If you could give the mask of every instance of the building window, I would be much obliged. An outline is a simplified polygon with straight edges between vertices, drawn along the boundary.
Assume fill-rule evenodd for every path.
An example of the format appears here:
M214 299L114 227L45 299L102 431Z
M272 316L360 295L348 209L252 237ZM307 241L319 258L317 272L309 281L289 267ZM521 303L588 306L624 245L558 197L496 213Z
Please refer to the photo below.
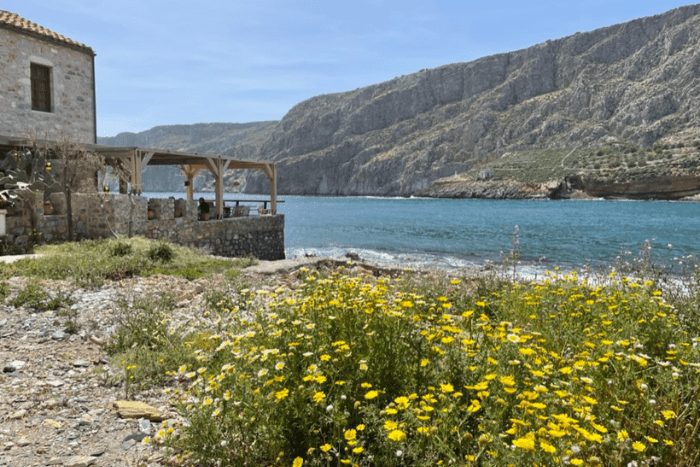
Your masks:
M51 112L51 69L50 67L34 63L31 63L30 67L31 79L31 88L32 110L47 112Z

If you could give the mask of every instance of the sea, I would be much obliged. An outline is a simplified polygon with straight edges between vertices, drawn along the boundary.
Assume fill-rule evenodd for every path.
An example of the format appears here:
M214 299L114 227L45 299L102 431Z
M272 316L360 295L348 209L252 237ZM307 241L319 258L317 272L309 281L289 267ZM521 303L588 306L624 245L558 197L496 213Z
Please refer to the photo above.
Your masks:
M601 269L620 264L643 260L668 269L684 269L696 263L700 250L700 202L604 200L499 200L361 197L282 196L278 211L285 215L285 246L287 257L315 255L341 259L351 257L382 266L448 269L512 266L515 261L518 267L539 271L556 267ZM227 194L226 198L247 199L265 199L265 195ZM150 197L183 197L183 193L145 193ZM196 197L214 198L214 193L197 193Z

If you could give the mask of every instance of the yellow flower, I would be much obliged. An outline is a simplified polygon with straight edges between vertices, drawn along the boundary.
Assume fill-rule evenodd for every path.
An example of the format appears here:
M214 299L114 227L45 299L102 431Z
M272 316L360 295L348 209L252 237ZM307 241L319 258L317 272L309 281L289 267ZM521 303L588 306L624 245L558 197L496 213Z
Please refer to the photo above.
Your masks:
M637 441L636 441L632 443L632 449L638 452L644 452L646 449L646 445L641 442Z
M571 458L570 460L570 464L576 466L578 466L583 465L584 461L582 459L578 458Z
M297 457L293 460L292 467L302 467L302 466L304 462L302 458L301 457Z
M405 440L406 436L405 432L401 430L396 429L396 430L391 431L387 436L389 440L393 441L398 442Z
M285 388L284 389L277 391L274 395L277 401L280 401L288 397L289 393L289 389Z
M398 428L398 423L392 420L387 420L384 424L384 429L388 431L392 431Z
M320 360L324 362L331 360L331 356L327 354L324 354L320 356Z
M475 399L472 399L470 404L467 409L468 413L474 413L480 410L481 409L481 405L479 401Z
M513 440L513 446L522 449L526 450L531 451L535 449L535 438L534 433L530 432L526 436Z
M425 367L429 364L429 360L424 358L420 360L420 365L421 367Z
M356 440L357 433L355 429L349 429L344 432L344 436L345 440L349 441L353 441Z
M627 431L625 430L621 430L617 433L617 440L623 442L629 439L629 435Z
M677 414L672 410L663 410L661 412L664 418L667 420L673 419L677 417Z
M360 446L353 448L352 452L355 454L361 454L364 450L364 448Z
M402 396L395 398L394 401L399 409L404 410L408 408L410 404L410 402L409 398L404 396Z
M454 391L454 388L452 384L446 383L448 384L440 384L440 389L442 393L450 393Z
M359 424L356 426L356 430L359 431L364 431L366 427L364 424Z
M324 401L326 397L326 395L325 393L321 391L318 391L313 394L312 399L315 403L320 403Z
M514 386L515 384L515 380L513 376L508 375L506 376L500 377L499 380L504 386Z
M370 390L372 391L368 391L364 396L365 399L367 400L371 400L379 396L379 391L375 390Z
M542 440L540 440L540 446L544 452L549 453L551 454L557 452L556 447L546 441Z
M333 447L329 444L327 443L320 446L320 450L325 453L329 452L332 448Z

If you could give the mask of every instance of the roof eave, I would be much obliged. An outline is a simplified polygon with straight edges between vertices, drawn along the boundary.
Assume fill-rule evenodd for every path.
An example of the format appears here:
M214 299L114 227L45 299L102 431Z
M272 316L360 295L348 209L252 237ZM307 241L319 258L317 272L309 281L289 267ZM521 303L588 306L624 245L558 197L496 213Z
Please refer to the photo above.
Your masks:
M26 35L41 40L82 52L90 55L93 57L97 55L92 48L86 45L64 41L16 26L5 23L0 23L0 28L10 30L17 33Z

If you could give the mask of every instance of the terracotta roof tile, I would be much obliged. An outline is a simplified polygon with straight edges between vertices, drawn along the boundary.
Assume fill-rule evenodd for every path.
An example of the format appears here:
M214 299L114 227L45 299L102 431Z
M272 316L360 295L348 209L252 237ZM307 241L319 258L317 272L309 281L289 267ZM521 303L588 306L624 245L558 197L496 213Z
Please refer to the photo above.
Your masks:
M71 39L28 20L14 13L0 9L0 27L4 27L20 31L52 41L67 45L73 48L81 49L94 55L94 51L89 46Z

